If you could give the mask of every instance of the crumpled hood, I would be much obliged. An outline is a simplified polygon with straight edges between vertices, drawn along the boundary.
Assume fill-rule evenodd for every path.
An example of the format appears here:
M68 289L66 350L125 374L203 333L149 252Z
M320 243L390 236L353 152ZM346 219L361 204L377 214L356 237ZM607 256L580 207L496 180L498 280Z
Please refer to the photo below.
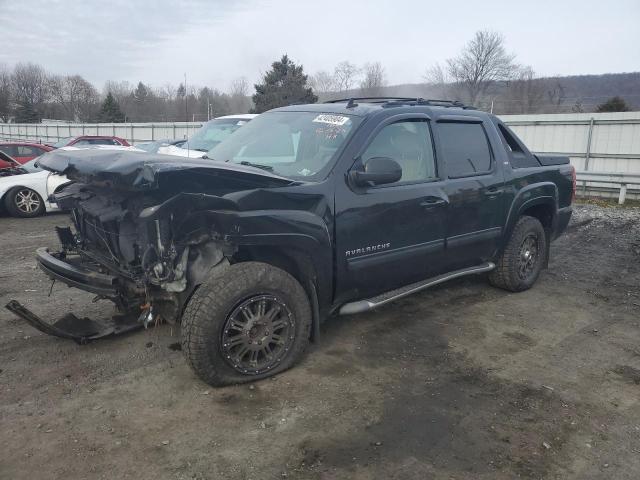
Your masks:
M38 162L41 167L50 171L64 174L71 180L127 190L153 190L170 180L171 175L184 174L204 175L222 180L242 182L249 188L264 188L288 185L295 183L291 180L253 167L205 159L181 158L171 157L166 155L143 152L87 150L67 151L54 150L42 156Z

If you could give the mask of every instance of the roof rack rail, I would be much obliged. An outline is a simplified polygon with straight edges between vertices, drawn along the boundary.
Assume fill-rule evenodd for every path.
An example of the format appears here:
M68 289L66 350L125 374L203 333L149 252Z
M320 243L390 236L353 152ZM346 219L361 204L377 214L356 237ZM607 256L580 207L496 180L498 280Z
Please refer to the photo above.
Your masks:
M419 98L415 97L404 97L382 96L374 96L370 97L352 97L340 99L328 100L323 103L338 103L356 101L367 101L367 103L385 103L389 101L415 101Z
M356 106L358 101L362 101L368 103L374 103L383 104L383 106L416 105L436 106L445 107L452 107L466 109L476 109L472 106L468 106L457 100L431 99L426 99L419 97L349 97L351 98L337 99L326 101L323 103L347 103L347 108L352 108Z

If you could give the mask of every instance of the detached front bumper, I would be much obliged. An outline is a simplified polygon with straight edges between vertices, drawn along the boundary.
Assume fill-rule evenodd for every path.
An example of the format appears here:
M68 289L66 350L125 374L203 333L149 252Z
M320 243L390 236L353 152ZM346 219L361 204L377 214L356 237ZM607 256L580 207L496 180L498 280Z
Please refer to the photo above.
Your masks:
M82 344L104 337L126 333L144 327L143 318L148 312L144 310L130 310L124 313L114 315L108 319L93 320L85 317L81 319L70 312L52 323L47 322L16 300L11 300L5 307L10 311L27 322L33 327L49 335L70 339ZM107 298L116 299L118 295L118 277L105 274L92 270L82 265L79 256L68 256L64 253L52 254L45 248L39 248L35 254L40 268L51 278L66 284Z
M113 298L117 296L118 277L98 272L91 270L80 264L80 258L71 258L67 257L61 258L61 254L55 255L50 253L47 248L39 248L36 252L36 257L39 267L51 278L73 287L77 288L109 298Z

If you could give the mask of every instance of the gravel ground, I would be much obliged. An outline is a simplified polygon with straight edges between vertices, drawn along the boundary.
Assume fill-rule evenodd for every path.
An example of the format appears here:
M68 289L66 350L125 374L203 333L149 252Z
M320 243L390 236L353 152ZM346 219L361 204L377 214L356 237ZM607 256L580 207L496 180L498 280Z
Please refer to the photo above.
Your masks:
M3 309L0 320L0 479L107 479L342 479L516 479L638 479L640 468L640 209L579 205L567 234L553 244L550 266L532 290L515 295L489 287L483 277L461 279L396 302L376 312L332 319L323 327L321 341L313 345L299 366L274 378L251 385L214 389L197 380L178 351L179 331L167 325L82 346L38 333ZM56 284L49 298L50 283L35 266L32 250L41 245L55 246L53 226L68 222L62 213L28 221L0 217L0 240L3 261L0 267L0 304L15 298L49 321L67 312L97 318L110 316L111 306L104 302L91 303L91 296Z

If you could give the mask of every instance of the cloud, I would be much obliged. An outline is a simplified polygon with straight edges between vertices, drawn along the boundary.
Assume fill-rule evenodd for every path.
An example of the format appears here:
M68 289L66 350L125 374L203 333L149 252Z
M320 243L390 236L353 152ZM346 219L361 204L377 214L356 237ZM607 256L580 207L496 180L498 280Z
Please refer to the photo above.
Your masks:
M416 0L324 0L320 2L293 0L245 0L238 2L219 0L121 0L105 1L0 0L0 24L2 28L0 63L37 62L53 73L79 73L100 86L106 80L144 81L156 86L179 83L187 72L189 83L225 89L234 78L245 75L253 83L284 52L305 65L305 71L332 70L338 62L347 59L360 65L366 62L379 61L384 65L390 83L420 82L426 68L457 53L477 29L497 30L505 35L508 50L517 54L519 62L531 65L538 73L547 75L633 71L639 69L637 46L640 42L640 31L636 24L640 14L640 3L635 0L622 0L613 4L596 1L567 0L562 2L543 0L528 3L488 0L481 4ZM615 26L615 35L608 33L611 26Z

